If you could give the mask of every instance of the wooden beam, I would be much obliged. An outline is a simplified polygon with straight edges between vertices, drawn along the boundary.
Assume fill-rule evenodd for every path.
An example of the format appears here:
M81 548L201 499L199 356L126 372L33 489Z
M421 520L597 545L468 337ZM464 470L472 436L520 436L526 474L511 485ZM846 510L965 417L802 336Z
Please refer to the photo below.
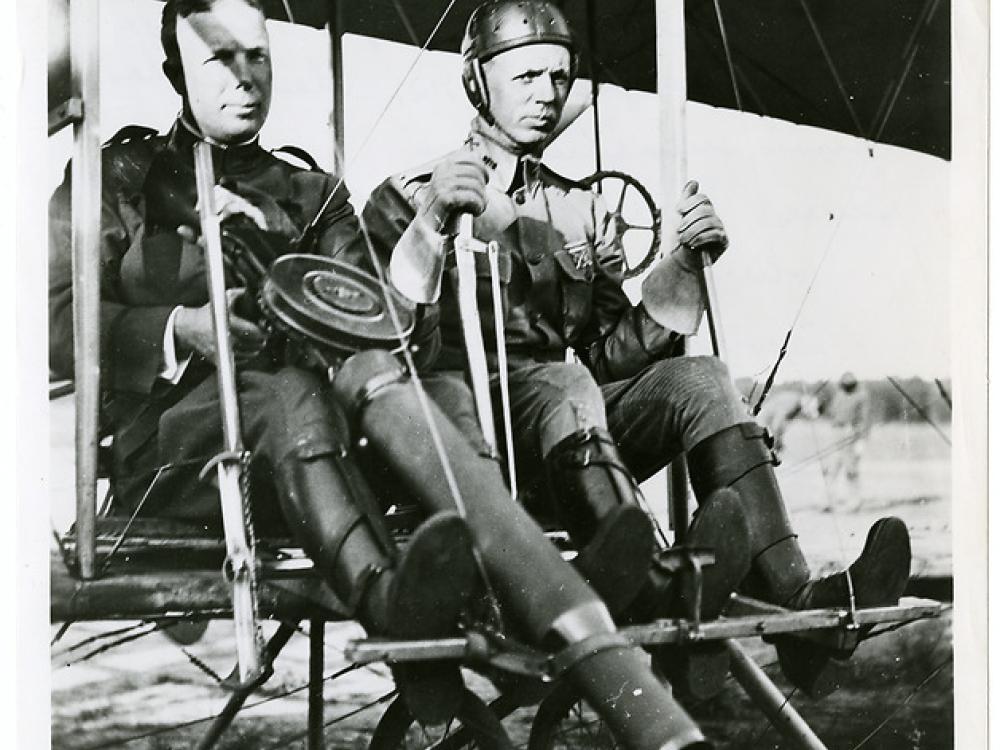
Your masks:
M71 235L75 381L77 385L75 420L76 474L76 525L79 541L77 560L81 576L87 580L95 575L94 543L98 465L100 387L100 247L102 180L99 123L100 102L99 91L99 0L70 0L71 94L80 103L81 115L74 121L74 149L72 158L71 201L72 230Z
M92 580L81 580L67 570L58 554L54 554L51 563L50 617L54 623L75 620L143 619L185 614L227 619L232 617L231 587L218 570L184 570L119 573ZM264 617L294 620L316 617L334 621L349 619L347 609L314 574L308 573L269 578L264 570L258 591L260 615Z

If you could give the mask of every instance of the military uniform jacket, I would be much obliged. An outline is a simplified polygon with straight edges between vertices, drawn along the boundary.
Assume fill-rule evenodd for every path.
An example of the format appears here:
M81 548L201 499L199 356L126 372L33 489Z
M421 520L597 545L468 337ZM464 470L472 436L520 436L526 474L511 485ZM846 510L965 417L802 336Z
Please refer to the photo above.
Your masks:
M116 466L155 435L160 414L214 373L214 366L197 358L191 361L176 385L159 377L164 368L164 333L168 318L176 305L201 306L209 300L202 248L182 240L175 231L181 223L198 227L192 151L195 136L179 121L167 135L159 136L144 128L125 128L104 147L100 247L101 283L101 346L102 416L106 429L115 435L114 450ZM347 190L330 174L296 167L253 144L212 150L218 179L256 205L266 196L279 232L291 239L317 216L315 252L364 266L367 256ZM59 377L73 376L72 274L70 240L70 182L68 174L50 202L49 291L50 337L50 370Z
M475 128L463 147L480 156L490 172L485 211L474 220L473 235L479 240L499 243L507 348L512 367L520 361L562 361L570 347L601 383L629 378L654 361L676 353L682 336L655 323L641 304L633 306L621 287L623 259L614 223L599 195L561 176L533 159L518 159ZM408 245L423 242L450 242L428 231L414 232L412 224L437 161L391 177L374 190L362 216L382 262L389 265L393 252L408 252ZM439 369L465 369L465 356L452 265L448 260L438 299L414 299L425 304L427 314L439 319L441 351L435 366ZM477 254L478 297L484 340L494 368L495 335L487 260Z

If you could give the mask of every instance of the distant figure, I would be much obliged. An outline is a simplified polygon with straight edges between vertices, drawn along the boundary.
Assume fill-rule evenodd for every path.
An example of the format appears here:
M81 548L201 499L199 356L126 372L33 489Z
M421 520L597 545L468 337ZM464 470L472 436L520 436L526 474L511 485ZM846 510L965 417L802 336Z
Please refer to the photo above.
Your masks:
M824 468L831 490L831 502L846 510L858 510L862 504L859 470L860 457L864 451L871 425L870 399L867 389L861 385L852 373L846 371L840 379L837 388L821 409L822 413L830 419L833 430L834 443L837 447L830 465Z
M757 417L767 429L773 440L773 450L780 458L784 448L784 434L790 422L796 418L816 419L819 414L819 400L814 394L799 394L790 390L774 392L765 401Z

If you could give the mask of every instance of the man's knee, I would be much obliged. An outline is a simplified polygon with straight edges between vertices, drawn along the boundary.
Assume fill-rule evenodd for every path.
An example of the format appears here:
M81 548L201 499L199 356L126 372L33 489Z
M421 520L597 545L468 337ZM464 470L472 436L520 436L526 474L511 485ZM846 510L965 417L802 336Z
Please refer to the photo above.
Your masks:
M255 435L258 449L263 451L275 464L293 452L301 458L308 458L313 455L345 451L349 441L349 426L342 410L332 400L332 396L319 377L311 372L299 368L287 367L273 374L254 373L254 390L265 397L256 413L249 414L248 432Z
M549 404L557 406L566 400L591 408L602 407L603 400L601 391L589 370L582 365L574 363L557 363L546 366L539 370L533 382L537 397Z
M642 395L649 405L663 413L675 413L683 444L687 449L713 434L750 419L746 406L732 381L727 366L717 358L709 356L684 356L654 363L647 374L650 379Z
M581 365L573 363L558 363L540 368L533 372L529 384L530 396L522 401L528 404L527 413L532 415L530 428L537 436L539 457L544 457L564 438L582 429L606 428L607 424L604 401L600 388L589 371Z

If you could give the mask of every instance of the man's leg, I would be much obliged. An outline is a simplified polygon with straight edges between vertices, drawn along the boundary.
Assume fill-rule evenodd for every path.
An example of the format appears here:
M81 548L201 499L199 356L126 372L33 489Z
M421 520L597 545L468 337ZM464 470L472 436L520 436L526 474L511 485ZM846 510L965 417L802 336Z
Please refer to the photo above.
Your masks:
M732 490L738 497L749 526L749 545L753 574L761 585L760 595L771 602L797 609L848 605L852 586L857 607L872 607L897 603L909 574L910 549L906 526L897 519L882 519L873 527L860 557L847 571L822 579L813 579L790 523L773 469L774 458L766 442L766 432L749 418L724 364L714 357L683 357L655 363L630 381L606 386L609 422L627 460L636 462L637 475L646 477L657 468L654 452L658 444L669 455L680 447L687 451L692 485L699 502L705 508L720 490ZM788 675L807 690L825 659L817 658L813 669Z
M601 393L590 372L578 364L558 363L523 365L510 371L510 390L516 462L521 487L546 484L545 498L551 500L554 515L580 550L575 564L615 614L623 610L636 596L645 579L653 553L654 543L652 523L636 502L636 484L623 463L608 432Z
M260 412L251 416L243 429L258 451L258 458L272 466L273 477L287 522L332 588L350 606L355 606L364 626L382 634L395 628L392 609L394 580L399 569L396 551L390 539L379 527L379 506L363 476L349 455L350 433L346 419L316 376L299 368L285 368L270 378L270 398ZM424 585L429 597L425 619L435 619L434 606L448 610L444 600L469 594L469 585L454 587L441 574L440 581L432 577ZM462 551L462 532L454 544L443 545ZM457 577L467 585L474 574ZM432 556L441 552L427 549ZM433 601L439 593L442 601Z
M269 404L262 417L253 419L248 433L259 431L256 440L260 453L274 467L274 480L285 518L322 575L369 632L409 639L439 637L456 632L458 618L473 593L477 576L470 533L464 522L453 513L434 514L416 530L402 555L397 555L394 544L381 527L379 504L349 453L350 431L345 415L315 375L296 368L285 368L274 376ZM454 664L397 665L393 670L411 710L422 721L443 721L451 717L463 693L463 680Z

